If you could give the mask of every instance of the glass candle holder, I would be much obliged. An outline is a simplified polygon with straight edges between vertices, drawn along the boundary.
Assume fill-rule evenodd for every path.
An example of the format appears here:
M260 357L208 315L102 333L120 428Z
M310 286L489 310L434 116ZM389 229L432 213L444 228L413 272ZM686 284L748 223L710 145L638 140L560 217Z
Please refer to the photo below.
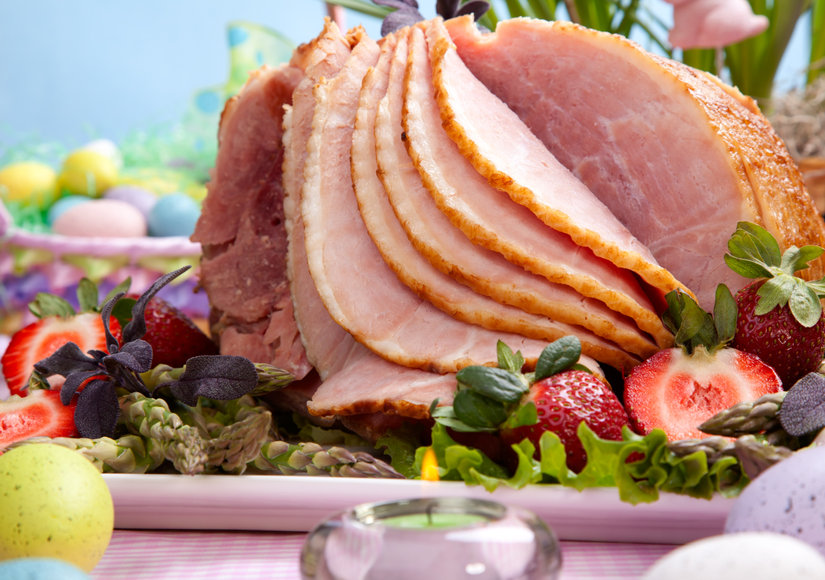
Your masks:
M561 564L561 551L557 538L544 522L531 512L487 500L458 497L436 497L363 504L337 514L318 525L308 536L301 554L301 572L304 579L333 580L394 580L419 579L532 580L557 579Z

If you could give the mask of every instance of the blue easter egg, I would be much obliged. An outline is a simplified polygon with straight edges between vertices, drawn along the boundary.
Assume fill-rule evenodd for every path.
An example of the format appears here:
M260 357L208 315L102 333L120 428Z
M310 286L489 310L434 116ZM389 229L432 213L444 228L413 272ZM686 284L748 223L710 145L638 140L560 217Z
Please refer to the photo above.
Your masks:
M148 225L149 235L157 237L178 236L190 237L193 232L197 221L200 215L200 208L197 202L185 194L181 193L173 193L162 197L155 203L148 217Z
M49 209L47 215L47 221L50 226L66 211L71 208L78 205L89 202L91 198L79 195L68 195L57 200Z
M8 560L0 563L0 577L4 580L51 580L55 579L66 580L90 580L90 576L74 565L64 561L51 558L32 557Z

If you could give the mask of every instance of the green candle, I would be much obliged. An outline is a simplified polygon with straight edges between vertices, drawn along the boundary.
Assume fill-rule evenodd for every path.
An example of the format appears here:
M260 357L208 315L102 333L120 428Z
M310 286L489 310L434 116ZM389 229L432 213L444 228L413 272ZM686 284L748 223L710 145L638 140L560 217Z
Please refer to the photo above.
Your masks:
M484 516L476 514L462 513L420 512L383 518L378 521L382 524L389 527L412 529L437 529L463 527L488 521Z

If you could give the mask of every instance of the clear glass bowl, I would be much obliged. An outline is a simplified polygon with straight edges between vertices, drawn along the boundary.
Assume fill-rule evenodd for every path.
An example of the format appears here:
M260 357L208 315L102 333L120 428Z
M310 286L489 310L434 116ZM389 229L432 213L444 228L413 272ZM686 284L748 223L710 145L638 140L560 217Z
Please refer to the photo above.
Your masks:
M361 505L337 514L318 525L308 536L301 553L301 572L304 579L387 580L425 579L528 580L557 578L561 565L561 550L556 536L541 519L529 511L506 506L494 501L457 497L411 499Z

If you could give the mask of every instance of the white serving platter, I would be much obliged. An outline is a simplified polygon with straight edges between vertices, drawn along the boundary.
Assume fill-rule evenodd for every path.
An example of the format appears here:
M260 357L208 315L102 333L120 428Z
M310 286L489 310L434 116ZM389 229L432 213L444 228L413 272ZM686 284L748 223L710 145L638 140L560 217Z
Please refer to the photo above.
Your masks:
M664 493L657 502L635 506L621 501L615 488L588 489L581 492L555 485L534 485L518 490L502 487L491 493L480 487L468 486L460 482L425 482L413 480L372 479L263 475L214 475L192 476L165 474L104 474L115 503L115 527L124 529L260 530L264 531L307 532L330 515L362 503L417 497L448 496L480 497L531 510L540 517L564 540L656 543L679 544L722 532L727 514L734 500L721 497L705 500Z

